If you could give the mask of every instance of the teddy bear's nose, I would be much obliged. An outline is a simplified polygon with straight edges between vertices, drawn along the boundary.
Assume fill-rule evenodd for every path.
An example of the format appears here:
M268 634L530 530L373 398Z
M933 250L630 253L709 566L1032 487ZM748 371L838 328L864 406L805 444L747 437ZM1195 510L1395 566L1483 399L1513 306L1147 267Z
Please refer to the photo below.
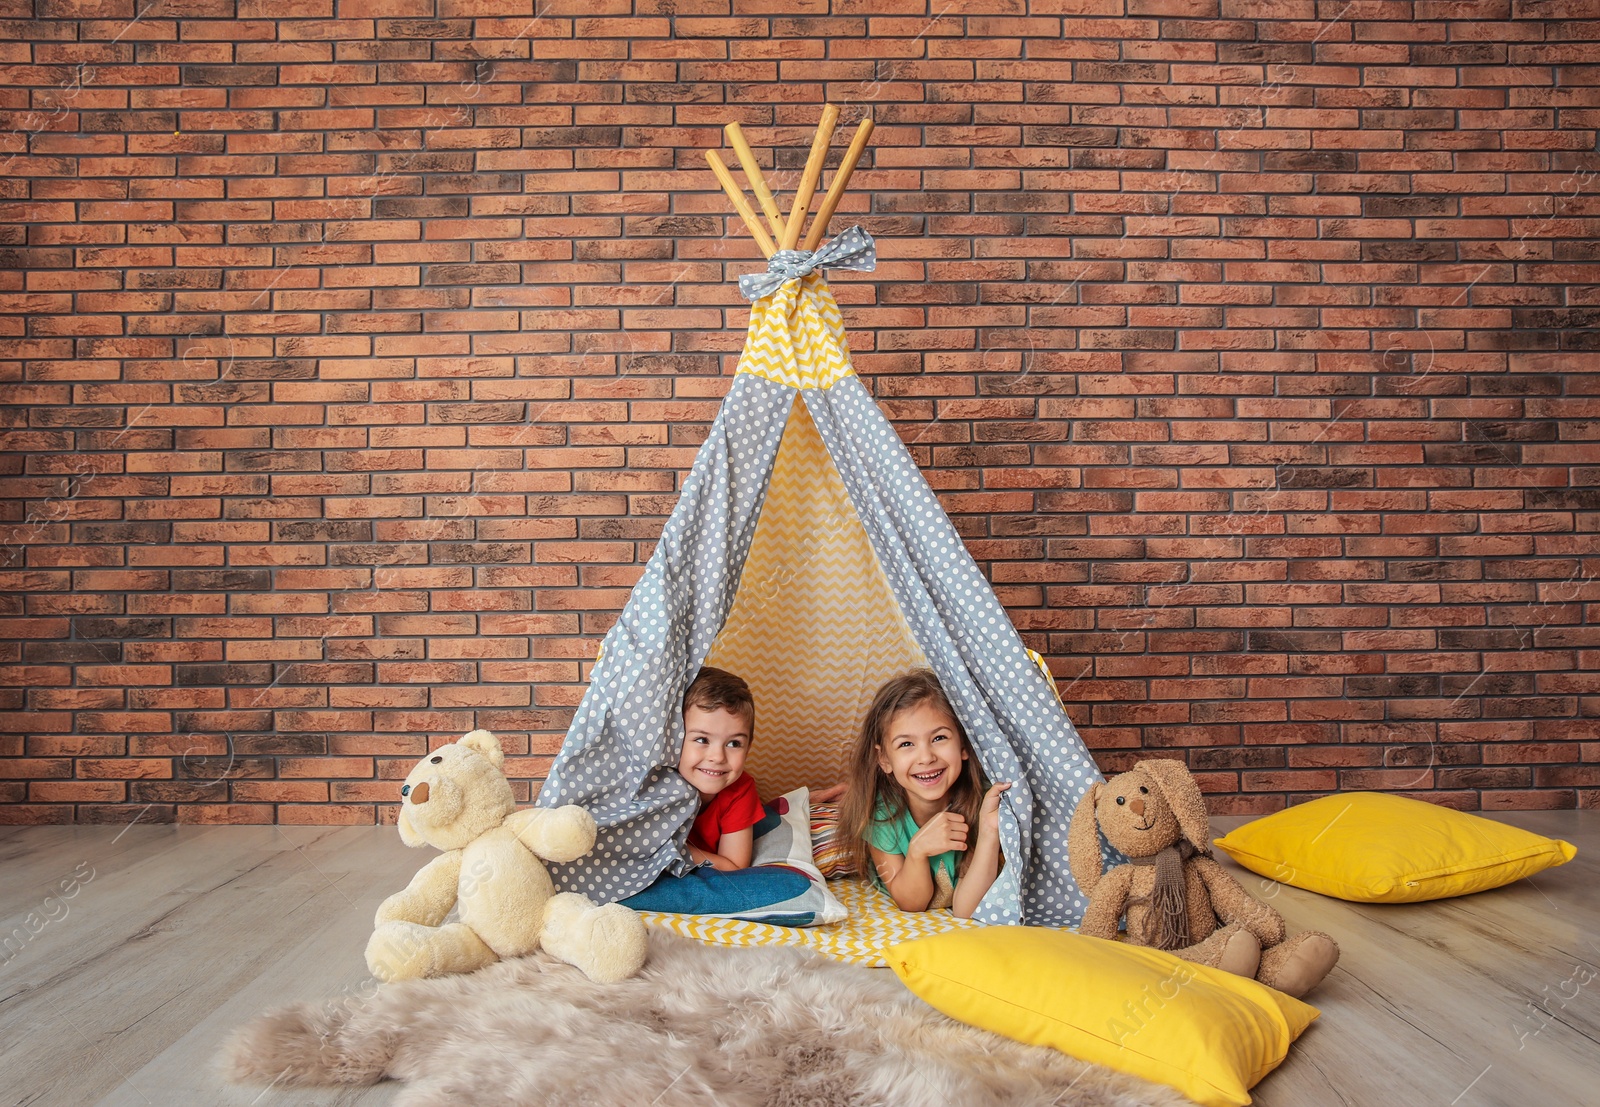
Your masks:
M1142 798L1135 797L1130 799L1129 806L1136 815L1142 817L1145 812L1145 804ZM425 789L427 785L421 785L420 787Z
M425 781L417 785L412 791L410 797L412 803L417 804L422 804L427 802L429 798L429 786Z

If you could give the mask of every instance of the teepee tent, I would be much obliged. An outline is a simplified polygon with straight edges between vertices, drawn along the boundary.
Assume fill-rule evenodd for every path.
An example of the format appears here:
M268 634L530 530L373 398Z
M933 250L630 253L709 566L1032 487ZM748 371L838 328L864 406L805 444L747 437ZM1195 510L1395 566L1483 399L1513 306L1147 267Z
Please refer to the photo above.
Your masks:
M938 675L990 780L1014 782L1003 797L1000 824L1004 869L974 914L981 922L1076 925L1086 904L1068 871L1066 834L1071 811L1099 774L1038 657L1026 648L909 453L852 369L841 314L821 271L825 267L871 270L876 265L871 238L857 226L821 246L821 237L872 131L862 122L800 250L796 248L839 112L827 106L788 219L784 220L736 123L726 129L772 230L770 237L715 151L706 153L711 166L769 262L768 272L741 277L741 291L754 302L738 370L641 579L603 643L590 682L537 803L585 805L601 827L596 850L579 862L550 866L558 886L606 901L632 896L665 871L680 875L693 867L683 846L699 799L675 770L682 739L682 695L703 663L725 668L748 680L757 703L757 733L746 765L766 799L799 785L822 786L841 779L851 743L878 685L910 667L925 664Z

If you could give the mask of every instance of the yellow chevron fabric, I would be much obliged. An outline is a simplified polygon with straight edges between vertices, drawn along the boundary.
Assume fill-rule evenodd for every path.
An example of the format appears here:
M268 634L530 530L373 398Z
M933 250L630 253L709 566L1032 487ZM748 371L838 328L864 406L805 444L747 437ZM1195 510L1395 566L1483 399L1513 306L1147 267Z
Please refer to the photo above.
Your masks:
M749 682L756 705L756 728L747 766L765 800L802 786L821 788L843 779L852 741L879 686L890 677L926 662L895 601L842 482L802 400L796 398L778 450L768 492L729 616L704 662L737 674Z
M753 304L745 345L737 371L752 373L795 388L826 388L852 372L842 316L832 294L820 272L814 272L794 281L785 282L777 291Z
M882 950L897 943L952 930L981 926L972 920L956 918L948 909L920 912L902 912L887 895L863 880L831 880L829 887L850 913L847 921L828 926L799 928L678 913L638 912L646 923L707 943L732 946L783 944L803 946L837 960L874 967L887 967Z

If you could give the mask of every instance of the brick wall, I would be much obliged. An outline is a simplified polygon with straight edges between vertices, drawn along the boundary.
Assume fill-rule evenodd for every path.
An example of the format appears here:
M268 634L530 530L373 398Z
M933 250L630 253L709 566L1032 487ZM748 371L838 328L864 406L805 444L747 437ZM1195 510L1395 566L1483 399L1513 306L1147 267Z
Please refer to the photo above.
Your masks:
M368 822L392 816L397 780L429 744L483 725L505 736L524 799L550 763L602 636L639 574L732 371L747 314L732 282L756 257L700 156L733 118L791 187L824 97L845 107L840 146L865 110L879 127L844 214L879 236L880 271L836 280L856 358L1029 642L1050 657L1072 715L1108 770L1147 755L1187 756L1221 811L1262 811L1336 788L1400 789L1466 808L1593 806L1600 795L1600 377L1599 19L1585 0L986 0L508 0L137 0L0 0L0 369L6 388L0 821Z

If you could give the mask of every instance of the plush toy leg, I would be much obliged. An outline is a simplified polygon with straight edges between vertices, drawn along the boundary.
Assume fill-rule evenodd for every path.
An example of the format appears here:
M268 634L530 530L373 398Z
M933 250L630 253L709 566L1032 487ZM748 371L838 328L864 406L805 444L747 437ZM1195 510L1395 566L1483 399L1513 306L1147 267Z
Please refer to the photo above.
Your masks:
M1234 974L1253 978L1257 972L1262 952L1259 940L1250 930L1241 927L1224 941L1216 967Z
M1296 998L1303 996L1326 976L1339 959L1339 948L1332 938L1320 932L1311 931L1296 935L1264 951L1256 978L1263 983Z
M644 923L633 910L615 903L597 907L585 896L574 893L561 893L551 898L545 906L545 920L540 939L542 947L560 959L578 968L596 983L613 983L630 977L638 971L646 958L647 940Z
M378 926L367 944L366 957L369 969L380 981L387 982L469 972L497 961L499 957L468 927L458 922L437 928L401 921L389 921Z
M1231 924L1218 930L1201 942L1186 948L1174 951L1176 955L1193 962L1241 976L1255 978L1262 953L1259 941L1251 931L1238 924Z

